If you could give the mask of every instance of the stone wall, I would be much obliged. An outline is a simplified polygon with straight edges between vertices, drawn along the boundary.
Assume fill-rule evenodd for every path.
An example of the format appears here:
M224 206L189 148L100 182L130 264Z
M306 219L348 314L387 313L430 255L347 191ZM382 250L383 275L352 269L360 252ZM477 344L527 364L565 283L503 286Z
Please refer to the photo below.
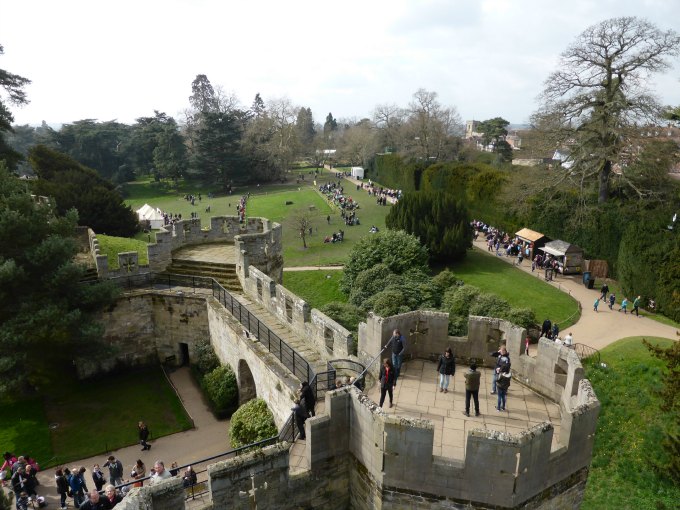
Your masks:
M133 488L123 500L116 505L116 509L125 510L147 510L151 509L164 510L183 510L185 507L185 493L181 478L171 478L166 480L142 487L138 488Z
M240 223L237 216L210 217L210 227L204 229L200 219L178 221L174 224L165 226L156 233L156 243L147 244L148 264L139 265L137 252L129 252L118 254L119 270L110 270L106 256L100 253L99 243L94 232L88 228L88 239L90 250L100 278L109 278L164 271L172 261L172 252L184 246L224 242L232 242L236 244L239 279L242 279L250 264L272 276L278 282L282 281L283 260L281 238L281 226L266 219L254 217L247 219L245 223Z
M293 332L305 340L309 346L314 348L324 359L347 358L351 356L353 345L353 336L348 330L318 310L310 307L308 303L288 290L262 271L251 266L247 275L242 282L243 289L248 298L261 305L269 312L277 317L280 322L288 325Z
M261 450L217 463L208 468L209 484L212 497L213 509L247 509L256 508L284 510L292 509L321 508L332 510L343 510L349 507L349 488L348 463L346 459L325 465L322 473L303 473L291 476L289 468L289 443L282 443Z

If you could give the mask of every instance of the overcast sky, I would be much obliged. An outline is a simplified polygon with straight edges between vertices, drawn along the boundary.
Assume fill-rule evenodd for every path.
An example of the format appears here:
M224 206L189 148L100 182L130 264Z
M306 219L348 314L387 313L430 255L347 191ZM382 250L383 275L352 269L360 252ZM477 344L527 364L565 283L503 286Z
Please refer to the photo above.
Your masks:
M536 98L547 75L554 69L559 55L586 27L608 18L622 16L645 17L662 29L680 29L680 0L344 0L337 2L298 0L221 1L217 0L3 0L0 9L0 41L6 53L0 57L0 68L33 80L27 91L31 103L23 108L11 107L17 124L62 123L88 118L129 123L158 109L181 120L196 74L205 74L213 85L235 94L243 105L250 106L257 91L265 100L287 96L295 105L310 107L317 122L323 122L329 111L337 118L368 118L377 104L394 103L405 108L418 88L438 92L440 103L457 108L463 120L501 116L513 123L525 123L536 106ZM664 104L680 105L680 62L676 59L672 70L654 78L654 89Z

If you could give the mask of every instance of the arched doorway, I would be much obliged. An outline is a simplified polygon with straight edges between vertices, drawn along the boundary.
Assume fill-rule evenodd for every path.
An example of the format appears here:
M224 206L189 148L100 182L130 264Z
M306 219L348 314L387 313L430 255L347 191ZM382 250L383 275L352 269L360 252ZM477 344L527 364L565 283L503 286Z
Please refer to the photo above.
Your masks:
M240 359L238 365L238 376L239 398L239 405L243 404L257 396L255 382L251 371L246 360Z

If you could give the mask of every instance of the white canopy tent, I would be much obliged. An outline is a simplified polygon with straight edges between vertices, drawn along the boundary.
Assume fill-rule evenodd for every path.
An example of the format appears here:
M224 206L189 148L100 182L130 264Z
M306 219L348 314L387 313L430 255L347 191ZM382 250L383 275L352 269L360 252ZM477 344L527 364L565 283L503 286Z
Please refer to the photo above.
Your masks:
M351 167L351 176L357 179L363 179L364 177L364 169L361 167Z
M161 229L164 225L164 217L160 209L156 209L149 205L150 204L146 204L136 211L137 215L140 222L144 221L148 221L152 229Z

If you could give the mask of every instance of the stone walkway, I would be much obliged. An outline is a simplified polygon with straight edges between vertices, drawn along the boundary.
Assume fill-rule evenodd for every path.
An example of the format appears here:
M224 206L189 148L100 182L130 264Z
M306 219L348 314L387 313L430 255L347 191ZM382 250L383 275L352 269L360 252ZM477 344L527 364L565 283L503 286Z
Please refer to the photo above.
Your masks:
M206 262L228 264L236 264L236 252L234 243L211 243L200 245L183 247L177 250L172 253L172 258L178 260L187 260L195 262Z
M549 284L571 295L581 304L582 310L581 317L575 325L561 331L563 336L572 331L575 343L582 343L597 349L601 349L622 338L632 336L650 336L663 337L678 340L677 328L663 324L643 316L645 312L639 318L630 314L625 315L617 311L621 300L623 296L617 296L617 304L612 312L605 304L601 302L597 312L593 312L593 303L600 294L599 288L600 284L596 281L597 289L587 289L582 283L582 275L566 276L558 275L554 281ZM525 259L517 268L531 274L531 262ZM474 247L487 253L486 242L482 240L474 241ZM498 259L511 264L516 261L516 257L497 257ZM539 274L538 270L533 273L537 278L542 278L543 273ZM541 323L544 318L537 318Z

